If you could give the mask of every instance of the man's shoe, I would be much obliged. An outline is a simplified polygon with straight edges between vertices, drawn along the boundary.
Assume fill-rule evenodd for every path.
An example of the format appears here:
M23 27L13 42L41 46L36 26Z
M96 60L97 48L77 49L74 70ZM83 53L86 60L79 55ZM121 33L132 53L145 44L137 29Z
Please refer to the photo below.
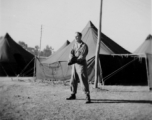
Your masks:
M65 99L67 100L72 100L76 99L76 95L74 94L70 94L72 95L68 98Z
M90 94L86 95L86 104L89 103L91 103L90 95L88 95Z

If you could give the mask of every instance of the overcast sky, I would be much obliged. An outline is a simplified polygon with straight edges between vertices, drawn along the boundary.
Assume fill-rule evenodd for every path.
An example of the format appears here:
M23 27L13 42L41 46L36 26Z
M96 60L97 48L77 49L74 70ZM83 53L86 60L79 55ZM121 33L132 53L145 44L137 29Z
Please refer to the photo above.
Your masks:
M42 24L42 40L41 42L42 46L41 51L47 45L52 46L56 50L63 45L66 40L70 41L74 40L74 34L77 30L81 32L90 20L98 29L99 22L100 0L0 0L0 36L4 36L7 32L16 42L20 41L24 41L29 47L33 47L40 44L40 40L41 26ZM152 33L151 30L152 29L151 20L152 13L151 6L152 5L151 0L103 0L102 30L102 32L112 39L117 43L126 49L131 52L135 51L144 41L148 35Z

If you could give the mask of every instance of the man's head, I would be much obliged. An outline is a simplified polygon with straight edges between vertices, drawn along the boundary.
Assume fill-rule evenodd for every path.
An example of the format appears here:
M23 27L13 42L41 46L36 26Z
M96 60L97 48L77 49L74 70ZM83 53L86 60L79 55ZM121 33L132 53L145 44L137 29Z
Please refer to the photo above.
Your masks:
M77 42L81 42L82 34L80 32L76 32L75 34L75 38Z

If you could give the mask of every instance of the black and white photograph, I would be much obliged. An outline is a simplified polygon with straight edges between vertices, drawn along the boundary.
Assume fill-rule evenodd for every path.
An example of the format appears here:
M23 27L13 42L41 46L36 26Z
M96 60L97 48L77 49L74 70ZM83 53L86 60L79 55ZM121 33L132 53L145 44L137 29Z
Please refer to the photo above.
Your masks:
M0 120L152 120L152 6L152 0L0 0Z

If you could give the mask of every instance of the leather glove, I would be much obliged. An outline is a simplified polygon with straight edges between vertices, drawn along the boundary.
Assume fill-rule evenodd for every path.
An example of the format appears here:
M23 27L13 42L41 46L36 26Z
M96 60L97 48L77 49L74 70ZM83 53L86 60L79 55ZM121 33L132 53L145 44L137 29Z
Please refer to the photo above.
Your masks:
M73 57L69 60L68 65L71 65L77 63L77 57Z
M81 64L85 63L84 62L84 60L79 59L81 60L77 59L76 63Z

